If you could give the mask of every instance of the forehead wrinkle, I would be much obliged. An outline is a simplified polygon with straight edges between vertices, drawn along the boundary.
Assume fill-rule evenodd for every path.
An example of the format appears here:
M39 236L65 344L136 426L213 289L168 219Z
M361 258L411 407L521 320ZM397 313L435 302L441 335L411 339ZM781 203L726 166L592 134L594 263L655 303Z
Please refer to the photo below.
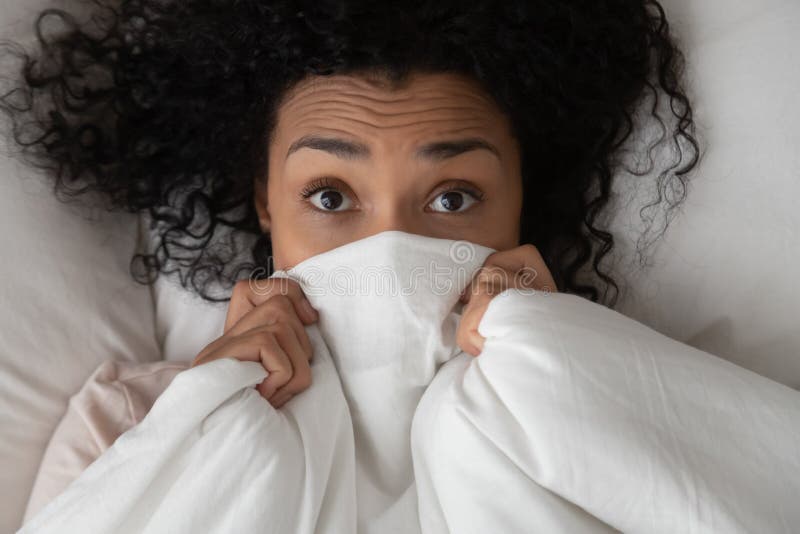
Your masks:
M396 98L381 98L365 93L352 93L339 90L332 90L326 91L312 92L304 96L314 96L327 93L332 94L338 97L349 97L356 99L362 99L381 104L385 104L389 105L401 102L415 101L416 94L409 93L404 96L399 92L381 92L380 95L397 96ZM331 99L332 101L336 101L337 99ZM337 101L341 101L341 98Z
M376 111L369 107L356 104L349 104L341 105L339 101L324 103L318 106L314 104L291 110L284 110L284 119L288 119L295 124L301 124L309 120L319 119L323 120L330 119L350 121L377 128L382 127L394 127L401 128L414 124L427 124L440 122L473 123L485 128L493 126L496 116L470 107L454 106L447 106L433 109L387 112ZM358 113L353 113L354 108L364 112L364 117ZM379 124L380 120L369 119L388 119L386 124ZM429 118L425 119L418 119L419 114ZM437 114L442 115L430 117Z
M354 93L338 90L340 91L333 90L329 91L339 96L352 97L357 99L361 98L382 103L390 103L420 100L443 100L448 102L456 98L464 98L477 101L483 104L489 104L489 107L494 107L494 101L483 93L479 93L473 90L459 88L454 91L443 90L440 88L432 88L430 89L416 89L412 92L407 90L385 91L378 92L378 94L390 97L399 95L399 98L379 98L366 93Z
M336 88L337 82L326 84L324 88L314 87L307 87L299 89L288 99L283 103L287 107L303 104L306 100L311 99L326 101L343 101L343 96L375 102L381 104L390 105L402 102L412 102L422 100L435 101L439 100L449 103L455 98L460 97L475 101L481 109L494 111L498 108L492 98L480 91L458 84L450 84L449 90L444 90L440 87L428 88L416 88L412 91L405 89L391 90L378 90L371 88L364 92L351 92ZM325 98L332 94L335 98ZM387 96L383 98L374 95Z
M493 113L497 111L497 106L491 101L482 96L466 95L478 105L463 104L452 106L453 101L458 97L451 95L441 95L439 91L433 97L424 97L416 93L405 98L399 99L387 100L361 95L347 95L337 91L332 91L325 93L310 93L283 103L286 109L307 106L310 99L312 104L344 104L371 109L367 103L372 102L376 103L375 108L384 107L391 107L400 103L413 105L415 109L423 111L433 108L460 108L470 110L480 110L484 112ZM366 104L357 100L367 100ZM351 96L352 99L345 98Z
M301 97L286 102L284 107L288 108L301 107L309 105L307 101L311 100L312 104L343 103L353 106L371 109L366 103L376 103L375 108L382 107L390 107L400 104L410 104L414 107L414 111L426 111L431 108L438 109L454 108L455 109L480 110L484 112L493 113L497 111L496 105L485 97L470 95L460 95L466 96L478 105L465 104L456 106L451 105L458 96L437 94L431 97L425 97L415 93L404 98L388 100L362 95L345 94L335 91L330 91L329 94L319 93L310 93ZM359 104L358 100L367 100ZM332 99L329 95L333 95Z
M331 112L350 111L354 108L365 112L371 115L383 117L391 117L424 113L428 114L440 112L453 112L449 116L459 119L466 115L471 115L474 117L484 117L491 116L488 110L478 110L472 107L466 106L456 106L448 105L437 107L428 107L410 110L386 111L381 111L369 106L350 102L332 101L319 102L319 108L324 112ZM317 107L315 104L307 107Z
M344 136L374 145L408 146L427 141L446 141L465 132L477 137L489 136L488 140L500 141L506 133L507 119L490 96L469 81L465 83L460 80L424 78L420 81L396 89L377 87L358 76L333 79L322 77L297 86L291 98L284 102L279 119L288 135L322 135L326 132L341 132ZM379 132L393 137L371 140L367 132ZM417 139L404 139L396 137L404 134Z
M389 99L383 99L368 95L346 93L332 89L324 91L313 91L305 92L285 102L286 107L306 104L309 99L313 102L341 102L348 100L342 96L351 97L357 100L359 99L386 105L409 102L415 100L414 95L409 95L401 98Z
M416 120L404 123L390 124L376 124L364 120L343 116L334 116L331 117L364 125L372 128L383 129L391 128L392 129L402 129L417 126L422 126L430 124L437 124L455 122L448 119L438 119ZM477 128L481 125L485 126L485 122L476 120L474 122ZM457 121L460 122L467 122L465 121Z
M418 120L397 124L378 124L347 116L328 115L322 116L317 115L311 117L303 118L293 123L293 126L298 129L306 129L313 131L331 129L325 125L325 119L339 119L346 122L362 126L372 130L401 129L414 128L416 127L418 131L411 132L414 134L427 134L427 125L451 124L457 121L438 119ZM484 133L487 129L487 124L485 120L468 119L458 121L458 131L473 130L477 133ZM351 132L347 132L348 136L353 136L357 134Z

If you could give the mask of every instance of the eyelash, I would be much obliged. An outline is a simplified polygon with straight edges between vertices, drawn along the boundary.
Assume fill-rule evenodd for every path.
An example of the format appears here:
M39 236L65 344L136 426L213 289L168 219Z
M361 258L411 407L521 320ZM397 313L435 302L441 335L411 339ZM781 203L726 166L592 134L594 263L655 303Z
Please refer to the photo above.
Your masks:
M475 198L479 202L485 199L485 194L481 191L475 188L469 186L463 185L454 185L446 188L438 192L437 196L445 193L454 191L461 192L469 194Z
M307 199L319 191L326 189L334 189L338 190L330 178L324 177L315 180L306 185L301 191L300 194L303 199ZM475 188L465 185L453 185L438 192L436 196L454 191L466 193L474 197L479 202L485 199L485 194L481 191ZM460 212L455 212L452 214L457 214Z
M322 177L324 178L317 179L311 182L304 187L300 193L302 198L306 199L310 197L317 192L321 190L330 188L335 190L335 187L332 182L328 177Z

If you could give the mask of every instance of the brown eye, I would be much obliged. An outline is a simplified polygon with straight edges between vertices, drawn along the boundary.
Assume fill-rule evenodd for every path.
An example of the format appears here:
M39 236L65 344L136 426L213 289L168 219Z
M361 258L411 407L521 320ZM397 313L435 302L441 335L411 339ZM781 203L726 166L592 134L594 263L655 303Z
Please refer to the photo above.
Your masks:
M342 211L348 209L352 203L349 198L339 191L331 188L326 188L318 191L309 196L309 201L317 208L324 211Z
M429 206L433 211L440 212L456 212L463 211L468 208L478 200L475 196L465 191L457 190L450 190L439 194Z

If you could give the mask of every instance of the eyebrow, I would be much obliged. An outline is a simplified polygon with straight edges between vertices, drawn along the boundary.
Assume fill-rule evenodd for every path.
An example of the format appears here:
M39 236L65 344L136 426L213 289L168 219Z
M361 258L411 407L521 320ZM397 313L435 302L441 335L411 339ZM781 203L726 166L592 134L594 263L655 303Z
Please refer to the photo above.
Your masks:
M367 145L341 138L327 137L313 134L304 136L293 143L287 152L286 159L293 153L303 148L308 148L327 152L339 158L349 160L362 160L371 158L371 152ZM473 137L461 139L433 142L419 147L415 153L416 159L425 159L433 161L440 161L455 157L461 154L475 150L488 150L500 159L499 150L492 144L482 138Z

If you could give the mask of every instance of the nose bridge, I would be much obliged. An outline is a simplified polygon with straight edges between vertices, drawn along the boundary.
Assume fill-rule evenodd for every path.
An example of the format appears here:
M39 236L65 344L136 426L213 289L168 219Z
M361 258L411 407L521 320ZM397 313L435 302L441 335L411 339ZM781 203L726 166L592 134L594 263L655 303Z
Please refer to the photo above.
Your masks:
M394 230L412 233L423 233L423 227L424 221L420 214L413 194L401 187L385 187L379 198L373 203L367 230L370 234L376 234L385 231Z
M369 229L369 234L376 234L384 231L395 230L411 233L419 233L421 225L421 218L409 206L405 205L408 201L404 201L400 198L396 198L382 203L376 207L370 222Z
M379 160L382 164L377 166L374 177L376 188L381 193L374 196L371 203L371 211L366 231L371 235L385 231L394 230L418 234L424 234L424 219L419 212L418 199L412 185L414 181L412 174L418 170L414 165L408 165L407 158L404 150L399 149L397 144L387 143L380 152Z

